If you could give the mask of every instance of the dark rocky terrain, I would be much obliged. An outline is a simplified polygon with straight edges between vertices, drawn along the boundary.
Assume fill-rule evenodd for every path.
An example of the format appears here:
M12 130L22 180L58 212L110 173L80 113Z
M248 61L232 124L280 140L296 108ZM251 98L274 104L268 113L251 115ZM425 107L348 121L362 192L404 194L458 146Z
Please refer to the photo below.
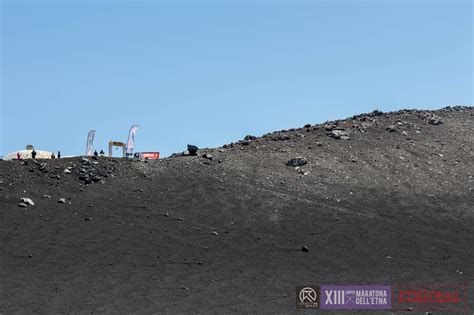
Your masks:
M148 313L154 312L283 313L295 312L295 286L309 284L390 284L400 282L444 282L469 283L471 291L470 302L473 306L474 254L474 153L474 111L472 107L456 107L433 111L404 110L391 113L375 112L333 122L253 137L219 148L198 150L198 155L168 158L155 161L129 161L105 158L86 160L79 158L38 161L0 161L0 313L20 312L49 314L69 312ZM23 197L31 198L35 205L19 205Z

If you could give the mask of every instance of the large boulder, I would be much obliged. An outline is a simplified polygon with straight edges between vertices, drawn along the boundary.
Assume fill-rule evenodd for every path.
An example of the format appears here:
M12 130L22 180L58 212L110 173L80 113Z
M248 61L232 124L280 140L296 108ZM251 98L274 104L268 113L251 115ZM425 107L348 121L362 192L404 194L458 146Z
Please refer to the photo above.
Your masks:
M197 155L198 147L194 145L190 144L187 145L187 151L190 153L188 154L194 156Z

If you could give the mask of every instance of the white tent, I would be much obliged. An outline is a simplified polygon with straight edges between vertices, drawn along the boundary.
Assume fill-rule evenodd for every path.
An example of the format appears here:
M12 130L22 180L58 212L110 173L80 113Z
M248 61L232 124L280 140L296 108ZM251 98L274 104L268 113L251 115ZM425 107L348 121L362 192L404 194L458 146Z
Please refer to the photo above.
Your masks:
M31 153L33 150L17 150L19 151L12 152L3 157L4 160L8 160L17 159L17 153L19 153L21 159L30 159L32 158ZM52 152L41 150L36 150L36 158L39 159L50 159L52 154Z

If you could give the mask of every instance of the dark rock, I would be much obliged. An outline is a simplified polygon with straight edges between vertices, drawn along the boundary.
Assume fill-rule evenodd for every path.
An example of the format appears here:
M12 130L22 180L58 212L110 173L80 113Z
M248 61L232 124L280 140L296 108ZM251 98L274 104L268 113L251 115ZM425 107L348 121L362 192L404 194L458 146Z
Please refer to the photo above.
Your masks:
M255 140L258 138L252 135L248 135L244 137L244 140L251 141Z
M24 198L26 197L22 198L21 197L21 202L25 204L30 206L34 206L34 203L32 199L28 198Z
M96 175L92 177L91 180L96 183L101 181L102 179L103 178L97 175Z
M206 159L211 160L213 159L213 156L211 154L205 153L201 156Z
M190 153L188 154L194 156L197 155L198 147L194 145L188 144L187 147L187 151Z
M326 131L331 131L335 128L337 127L334 125L326 124L325 123L324 128Z
M309 248L307 246L303 246L301 249L302 252L309 252Z
M309 124L305 124L304 127L305 128L310 128L311 126L311 124L307 123Z
M291 159L285 164L288 166L290 166L295 167L304 165L308 163L306 159L302 157L298 157Z
M377 109L373 111L368 115L371 117L382 116L383 114L383 112Z

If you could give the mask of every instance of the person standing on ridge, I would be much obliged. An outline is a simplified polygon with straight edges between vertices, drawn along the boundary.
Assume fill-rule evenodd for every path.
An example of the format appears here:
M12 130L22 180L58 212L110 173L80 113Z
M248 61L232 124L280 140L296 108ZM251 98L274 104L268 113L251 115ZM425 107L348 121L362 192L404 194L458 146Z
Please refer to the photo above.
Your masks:
M35 159L37 154L37 153L34 148L33 151L31 153L32 159Z
M19 152L18 153L17 151L16 156L19 161L21 158L21 156Z
M95 149L93 155L95 156L93 157L98 157L98 153Z
M57 158L61 158L61 153L62 152L58 151Z
M100 153L99 153L101 157L105 156L105 154L103 150L100 150Z

